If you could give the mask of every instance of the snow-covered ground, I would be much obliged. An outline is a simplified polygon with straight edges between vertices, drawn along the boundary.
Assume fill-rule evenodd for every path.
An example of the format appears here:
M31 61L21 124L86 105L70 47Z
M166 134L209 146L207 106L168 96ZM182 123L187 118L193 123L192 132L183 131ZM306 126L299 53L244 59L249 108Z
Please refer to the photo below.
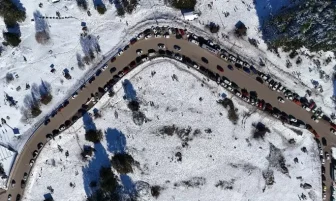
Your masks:
M162 0L141 1L134 13L121 18L116 15L115 5L107 0L102 1L108 9L104 15L99 15L94 9L92 1L88 1L91 16L78 8L75 1L61 1L57 3L43 2L42 8L38 7L40 1L34 0L22 0L21 2L26 9L27 18L20 26L22 43L17 48L5 47L0 60L1 77L2 86L0 90L0 96L4 97L6 93L19 102L17 108L9 107L8 103L2 104L1 109L3 118L10 117L7 122L10 126L19 128L22 135L19 139L15 138L11 131L6 132L1 128L0 136L9 135L10 139L2 141L20 151L27 140L44 116L48 114L62 102L66 96L70 95L80 83L84 81L84 76L102 59L102 55L108 55L124 44L139 31L156 24L162 25L166 24L184 26L195 33L205 36L225 45L225 47L240 54L252 63L257 63L261 57L267 63L263 70L278 76L283 83L290 88L295 89L300 95L304 95L306 87L299 87L300 81L311 89L311 79L318 81L323 87L324 93L315 92L312 96L328 115L333 111L333 104L330 98L333 93L331 80L319 79L319 69L313 64L312 59L302 56L302 64L296 68L294 59L292 68L287 69L285 65L288 54L280 51L280 58L268 51L266 46L262 39L262 34L259 30L260 23L269 13L273 14L283 6L287 4L289 0L272 0L264 1L258 0L255 7L253 0L239 1L209 1L198 0L196 10L201 12L201 16L197 20L184 24L180 11L167 7ZM25 90L27 83L40 85L42 80L50 84L52 89L53 101L47 105L41 105L42 113L38 117L25 122L21 121L22 112L21 108L25 106L24 100L26 95L30 94L31 90ZM81 70L77 65L77 54L84 55L79 37L82 32L81 22L85 22L88 28L88 33L97 39L102 51L93 63ZM48 27L51 39L48 44L42 45L35 41L35 22L31 20L38 10L41 16L56 17L56 11L60 12L61 17L71 17L63 19L44 19ZM240 20L248 27L247 36L242 38L237 38L233 35L234 25ZM221 25L220 33L212 35L203 26L211 21ZM333 58L330 63L321 69L328 75L332 74L335 62ZM322 62L332 53L318 53L314 58ZM5 77L8 72L19 76L7 84ZM65 68L69 69L72 79L68 80L63 77L62 72ZM248 38L253 38L259 41L259 47L255 48L248 42ZM56 70L55 74L50 72L52 63ZM0 28L5 29L4 23L0 20ZM21 90L15 90L20 86Z
M116 153L124 151L132 155L139 164L132 173L125 175L118 175L124 193L134 194L137 186L160 186L162 190L157 200L188 200L214 201L224 197L228 200L289 201L298 200L298 196L306 195L308 200L321 200L320 164L316 145L311 134L303 129L303 135L298 135L289 127L282 124L235 97L231 97L238 111L239 119L236 126L227 117L228 113L226 109L216 102L222 93L230 94L224 89L197 72L177 62L164 59L157 59L142 65L123 78L124 86L120 81L114 88L116 94L111 99L107 94L94 106L101 112L102 118L92 119L87 115L46 145L36 161L25 192L24 200L42 200L44 194L51 193L47 188L54 190L52 195L55 200L84 200L92 191L89 186L91 181L97 180L99 169L102 165L109 165L111 157ZM136 125L133 120L132 111L127 107L128 100L136 98L140 103L140 110L146 117L146 121L141 125ZM102 129L104 134L102 142L94 145L84 139L85 127L94 126L98 129ZM270 130L263 139L253 139L252 134L255 129L252 124L262 121ZM91 145L97 150L89 161L82 160L80 154L84 145ZM162 133L162 128L174 125L179 131L171 136ZM150 194L150 189L144 188L139 200L156 200ZM274 184L266 187L263 175L274 175ZM282 154L289 174L283 174L279 166ZM305 183L311 184L313 188L306 190L299 186ZM178 161L177 153L181 153L181 161ZM289 143L289 139L295 139L295 144ZM303 147L307 147L307 154L302 151ZM299 162L293 161L296 156ZM68 150L69 156L65 154Z
M13 164L17 155L17 153L7 147L0 145L0 157L1 155L0 163L3 168L5 176L4 178L9 175ZM0 179L0 186L2 187L6 187L7 183L7 179Z

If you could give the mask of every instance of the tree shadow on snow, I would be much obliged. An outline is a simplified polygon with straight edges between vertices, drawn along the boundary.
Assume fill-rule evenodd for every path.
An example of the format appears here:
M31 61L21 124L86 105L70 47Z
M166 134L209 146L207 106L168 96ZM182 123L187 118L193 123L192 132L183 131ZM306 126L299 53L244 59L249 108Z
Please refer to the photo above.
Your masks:
M290 2L293 0L255 0L255 9L256 9L259 20L260 27L262 25L264 21L269 19L283 9L288 5L292 3Z
M124 96L126 100L131 101L135 101L137 100L136 93L132 84L128 79L125 79L122 84L124 91L125 95Z
M121 174L120 177L120 178L122 185L122 194L127 195L129 196L127 197L133 197L135 196L137 192L136 191L135 185L131 178L129 176L125 174Z
M105 135L107 142L107 147L108 151L114 154L117 153L125 153L126 149L126 139L125 135L118 130L116 129L109 128L105 131Z
M49 32L49 27L45 19L41 18L43 17L41 13L39 11L35 11L33 14L35 23L35 28L36 32L40 32L45 31Z
M83 115L83 122L85 131L92 130L97 130L97 129L94 122L93 121L92 117L88 114L90 113L85 112Z
M99 174L101 167L109 167L111 166L109 157L105 149L102 145L101 143L95 143L94 145L95 153L94 151L94 156L87 166L82 167L83 177L84 189L87 196L89 196L94 192L92 188L90 187L90 183L94 181L98 183L99 181Z
M101 1L103 0L93 0L94 7L96 8L98 6L105 6L105 4Z
M25 7L23 5L20 1L21 0L11 0L17 7L19 9L22 11L26 11Z
M263 28L263 24L265 23L274 16L278 14L280 12L299 3L302 0L255 0L255 7L259 20L259 28L262 30L263 34L263 40L268 40L264 37L268 37L268 35Z
M83 53L87 56L90 55L91 51L93 53L94 51L99 52L100 52L100 45L99 45L97 37L96 37L92 35L84 35L80 37L80 42L82 49Z

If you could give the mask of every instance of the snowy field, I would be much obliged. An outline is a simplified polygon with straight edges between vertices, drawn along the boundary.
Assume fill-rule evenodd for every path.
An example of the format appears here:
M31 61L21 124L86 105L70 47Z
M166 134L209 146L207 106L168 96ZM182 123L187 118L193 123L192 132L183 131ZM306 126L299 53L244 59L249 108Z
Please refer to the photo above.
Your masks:
M271 118L265 113L257 110L236 98L232 97L235 106L238 110L239 119L236 126L227 117L228 113L226 109L216 102L222 93L230 94L224 89L197 72L173 61L158 59L139 67L123 78L124 86L120 81L114 88L116 94L111 98L106 94L95 107L101 112L102 117L93 120L87 115L46 145L37 159L26 187L24 201L42 200L44 194L51 193L48 189L53 189L52 195L55 200L70 201L74 200L81 201L92 192L89 183L96 180L101 166L110 164L110 160L113 155L124 151L132 155L139 165L133 168L133 173L121 176L114 170L120 180L125 195L138 195L138 200L163 200L167 201L178 200L183 201L187 200L216 201L220 199L240 201L290 201L299 200L298 196L306 195L307 200L321 201L321 171L316 145L311 134L303 129L303 135L299 136L288 127ZM141 125L136 125L127 104L129 99L137 99L140 103L140 110L146 117L146 121ZM104 132L102 143L94 144L84 140L85 127L94 126ZM251 124L262 121L270 130L263 140L253 138L252 134L255 128ZM79 156L84 145L91 145L97 150L89 161L85 161ZM149 186L159 185L162 189L158 199L151 197ZM177 129L173 135L163 134L162 129L173 126ZM279 164L282 155L289 173L283 174ZM267 186L263 175L270 180L274 177L274 184ZM313 188L306 190L299 186L308 182ZM148 186L137 192L138 186ZM304 147L307 149L307 154L300 150ZM289 139L294 139L295 143L289 143ZM299 162L293 161L296 156ZM69 156L65 154L68 150Z
M17 48L5 47L0 60L0 76L2 84L0 91L0 96L10 95L18 102L16 107L10 107L7 101L1 105L2 118L10 117L6 121L12 128L17 127L22 135L20 139L15 138L11 130L5 126L1 127L0 138L3 142L20 151L26 141L39 123L43 121L45 115L49 114L84 81L85 76L104 57L101 55L110 55L140 31L157 23L160 25L183 26L196 33L213 39L217 42L223 44L228 49L238 53L252 64L258 63L260 57L267 65L262 70L278 76L280 81L288 87L296 90L300 95L304 95L307 88L312 88L311 79L317 80L324 90L323 94L314 89L312 97L324 110L328 114L333 112L333 104L330 97L334 94L331 79L320 78L320 70L324 71L326 75L332 75L335 63L334 59L325 67L323 63L329 55L334 56L330 53L321 53L315 54L304 51L308 54L316 55L312 58L320 61L322 69L316 66L313 61L306 56L301 56L302 64L296 68L295 59L291 60L294 66L288 69L285 65L289 54L279 51L280 58L268 51L266 46L262 39L262 34L259 30L259 25L269 14L273 14L289 1L269 0L265 1L257 0L256 7L252 0L240 1L215 1L211 2L199 0L195 8L202 14L197 20L185 24L180 11L167 7L162 0L142 1L131 16L127 14L121 18L116 15L115 5L106 0L102 1L108 9L104 15L100 15L94 10L93 3L89 1L89 9L92 15L88 16L86 12L79 9L74 1L62 1L53 4L49 1L43 2L42 8L38 7L40 1L34 0L22 0L21 2L26 9L27 18L20 26L22 43ZM31 89L26 90L26 84L40 86L42 81L50 84L53 97L51 104L41 106L42 113L36 118L22 121L22 109L26 107L25 97L31 95ZM79 37L82 32L81 22L85 22L89 33L100 46L101 52L91 64L79 69L77 64L77 55L84 56L85 48ZM62 17L71 17L64 19L46 19L41 21L49 26L48 27L51 39L49 43L42 45L36 42L35 37L35 15L55 17L58 10ZM247 36L242 38L236 38L233 34L234 26L240 20L248 27ZM203 26L212 21L222 26L219 33L214 35L210 34ZM259 47L255 48L248 42L248 38L253 38L259 41ZM62 74L63 69L68 69L73 79L67 80ZM8 72L13 73L15 77L12 82L7 83L5 77ZM5 29L4 23L0 20L0 27ZM56 72L50 73L52 64ZM22 88L17 91L17 87Z

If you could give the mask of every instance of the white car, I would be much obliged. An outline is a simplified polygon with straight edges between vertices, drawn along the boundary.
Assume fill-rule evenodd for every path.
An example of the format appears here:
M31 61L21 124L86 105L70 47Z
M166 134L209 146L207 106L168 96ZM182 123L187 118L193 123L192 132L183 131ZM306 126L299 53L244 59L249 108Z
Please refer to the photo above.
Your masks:
M283 98L279 96L278 99L279 102L284 103L285 102Z
M35 160L33 159L31 159L29 165L32 166L34 164Z
M274 91L278 88L279 84L280 83L275 83L273 87L272 86L272 90L274 90Z
M336 130L333 128L331 128L330 131L331 133L336 135Z
M159 44L158 47L160 49L165 49L165 45L163 44Z
M151 34L147 34L145 37L145 39L148 39L152 37Z
M142 39L144 36L143 32L142 34L141 32L139 35L138 33L137 39Z
M293 96L291 95L287 96L284 97L290 100L293 100Z
M322 165L326 164L325 163L325 159L323 157L321 160Z
M329 153L326 153L326 159L329 160L330 160L330 156Z
M163 36L166 38L170 38L170 35L168 33Z
M155 33L155 38L161 38L163 36L161 34L157 33L156 35Z
M283 90L284 86L280 86L277 90L277 92L281 92Z
M104 71L108 68L108 64L105 64L102 68L101 67L102 71Z
M225 60L228 61L228 57L226 55L222 54L221 53L220 57Z
M313 119L317 124L319 121L319 119L315 116L314 115L310 118Z
M189 41L197 45L199 45L199 42L198 41L193 39L189 39Z
M243 66L245 67L249 67L249 64L247 62L243 62Z
M75 99L78 95L78 93L76 92L72 95L72 99Z
M8 196L8 201L12 201L11 200L12 197L10 193Z
M236 61L236 58L234 56L230 55L229 58L230 59L234 62Z
M250 101L251 100L247 97L245 96L244 95L243 100L249 103Z
M143 59L142 57L142 62L148 61L150 59L148 57L144 57Z
M59 128L59 130L60 132L64 130L65 130L65 126L63 124L63 126Z
M117 55L120 56L124 53L122 52L124 51L120 50Z
M293 118L288 119L292 122L297 122L297 119Z
M137 55L141 55L143 51L141 50L143 49L139 49L137 50L136 51Z
M199 69L199 67L195 62L193 66L193 67L197 69Z
M228 85L230 86L232 83L228 80L227 81L225 78L223 82Z
M236 94L238 97L242 97L241 93L240 92L236 92Z
M230 90L231 92L235 90L230 86L229 85L228 90Z
M222 85L225 89L226 87L227 89L228 85L224 83L221 83L221 87Z
M178 54L176 54L175 57L175 59L182 61L182 57Z

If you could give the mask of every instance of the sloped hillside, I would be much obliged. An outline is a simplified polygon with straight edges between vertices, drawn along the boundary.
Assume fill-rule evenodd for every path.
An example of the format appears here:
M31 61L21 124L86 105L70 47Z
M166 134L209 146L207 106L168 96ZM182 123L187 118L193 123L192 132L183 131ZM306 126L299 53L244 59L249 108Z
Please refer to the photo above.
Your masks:
M321 50L328 51L335 51L336 35L334 34L336 30L335 21L336 15L335 11L336 7L336 3L329 0L313 1L315 0L308 0L297 4L296 6L284 10L263 24L263 34L265 39L271 46L276 47L283 46L289 49L296 49L304 46L312 51L317 51Z

